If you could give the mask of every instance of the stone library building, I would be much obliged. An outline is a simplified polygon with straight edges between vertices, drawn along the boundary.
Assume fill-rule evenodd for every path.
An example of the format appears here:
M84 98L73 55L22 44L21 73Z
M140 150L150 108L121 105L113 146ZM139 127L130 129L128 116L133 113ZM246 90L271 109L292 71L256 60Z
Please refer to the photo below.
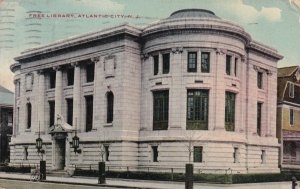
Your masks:
M186 163L193 163L196 171L207 173L223 173L228 170L234 173L278 173L279 151L280 147L276 134L277 62L283 58L276 50L256 41L240 26L217 16L209 10L197 9L184 9L174 12L168 17L143 28L125 24L88 33L24 51L17 57L10 69L14 72L15 96L13 134L10 144L10 165L30 165L37 164L41 158L36 149L36 140L39 136L43 140L44 158L47 163L47 169L58 170L68 170L76 167L97 167L99 161L105 161L110 170L149 170L155 172L172 169L176 172L184 172ZM72 141L74 136L78 136L81 153L75 153Z

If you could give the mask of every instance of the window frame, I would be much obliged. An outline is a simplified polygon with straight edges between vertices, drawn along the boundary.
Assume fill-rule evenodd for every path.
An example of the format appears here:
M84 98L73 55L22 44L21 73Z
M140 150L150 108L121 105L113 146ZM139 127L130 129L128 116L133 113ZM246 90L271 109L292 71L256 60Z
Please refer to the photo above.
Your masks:
M294 91L295 87L294 83L290 82L289 83L289 96L290 98L294 98L295 94L295 89Z
M201 73L210 73L210 54L212 53L208 52L204 51L205 52L201 52ZM204 60L204 55L207 55L207 66L207 70L205 70L203 69L204 61L205 60L206 60L205 58Z
M153 91L152 93L153 97L153 130L168 130L169 116L169 90L161 90L157 91Z
M153 75L158 75L159 71L159 55L153 55Z
M162 62L163 66L161 67L163 67L162 72L162 74L169 74L170 72L170 53L165 53L163 54L162 55Z
M257 127L257 133L260 137L262 133L261 134L262 130L262 119L263 107L263 103L261 102L257 102L257 125L256 123Z
M73 86L74 84L74 74L75 70L73 66L72 68L68 68L67 71L67 86Z
M189 130L208 130L209 109L209 90L207 89L188 89L187 92L187 103L186 108L187 106L186 115L186 129Z
M93 127L93 116L94 100L94 96L92 95L83 96L85 97L85 132L89 132L92 131Z
M234 159L233 163L239 163L239 148L238 147L234 147L233 158Z
M258 89L263 89L263 72L258 71L257 74L257 85Z
M158 150L158 145L152 145L151 148L152 152L151 150L152 154L152 162L158 162L159 151Z
M187 72L197 72L197 52L195 51L189 51L187 55L188 56L187 59ZM195 55L195 57L190 57L191 55ZM195 65L194 66L192 69L191 65Z
M31 129L32 123L32 106L30 102L29 101L26 105L26 109L27 113L26 116L27 114L27 119L26 122L27 120L26 129Z
M94 82L95 76L94 71L95 73L95 63L87 63L85 67L86 79L86 83L89 83Z
M106 123L113 123L114 115L114 96L113 92L110 91L106 93Z
M235 123L236 115L235 117L236 107L236 93L230 92L231 91L226 91L225 94L225 130L228 131L235 131ZM228 115L229 114L231 115Z
M290 108L292 109L289 109L289 123L291 127L293 127L295 122L295 120L294 109Z
M226 75L229 75L230 77L231 73L231 68L232 56L230 55L226 55L226 65L225 69L226 67L225 71Z
M193 146L193 162L196 163L202 163L203 161L203 146ZM199 159L197 159L197 153L196 155L197 150L195 149L199 149L200 150L199 153Z

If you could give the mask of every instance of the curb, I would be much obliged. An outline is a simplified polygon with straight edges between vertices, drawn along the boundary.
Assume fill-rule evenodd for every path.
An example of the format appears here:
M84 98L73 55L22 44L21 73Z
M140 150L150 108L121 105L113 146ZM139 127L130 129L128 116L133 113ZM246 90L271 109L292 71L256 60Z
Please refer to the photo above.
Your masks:
M70 185L87 186L91 186L104 187L119 188L124 189L122 188L135 189L159 189L157 188L140 187L136 187L121 185L115 185L103 184L99 184L81 183L75 183L77 182L71 183L73 182L57 181L46 180L44 181L36 181L42 183L47 183L64 184ZM31 179L21 178L14 178L4 177L0 177L0 179L7 180L16 180L23 181L34 182L29 180Z

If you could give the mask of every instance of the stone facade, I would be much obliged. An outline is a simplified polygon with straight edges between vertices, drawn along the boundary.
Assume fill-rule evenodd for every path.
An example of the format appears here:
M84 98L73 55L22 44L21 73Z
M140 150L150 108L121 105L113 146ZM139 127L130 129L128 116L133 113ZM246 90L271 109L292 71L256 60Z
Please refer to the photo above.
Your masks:
M15 113L14 136L11 143L11 164L37 164L38 158L34 144L40 127L46 155L47 165L55 169L67 169L76 166L96 166L104 149L104 158L109 169L142 169L154 171L173 170L179 172L183 172L185 163L193 160L196 172L224 173L228 171L235 173L279 172L278 165L279 144L276 135L276 105L277 61L283 57L276 50L252 40L250 35L237 25L219 18L207 10L178 10L168 18L143 28L138 28L127 24L68 39L34 49L29 49L16 59L17 63L10 67L14 71L16 84L20 85L21 95L16 98L16 109L20 113ZM75 132L69 132L62 142L49 134L51 108L48 101L55 101L54 116L54 125L58 125L57 114L67 119L68 113L67 99L72 99L72 128L77 129L82 153L74 154L71 143ZM197 110L199 115L206 114L205 122L200 123L199 119L194 122L196 129L187 127L187 115L192 115L193 108L187 108L188 91L205 90L207 100L201 101L202 110ZM233 113L227 115L227 92L234 95ZM191 73L189 69L190 62L188 58L191 52L196 55L194 69ZM74 69L74 84L68 85L68 68ZM30 102L32 113L30 127L28 127L28 106ZM55 88L50 88L51 73L55 72ZM155 94L165 90L163 99L154 100ZM260 125L258 130L257 107L261 103ZM232 131L228 131L224 121L231 118ZM88 110L90 106L86 96L93 96L92 111ZM88 64L94 64L94 74L88 71ZM160 121L161 127L155 129L156 118ZM92 82L86 82L91 74L95 76ZM112 107L108 96L113 93ZM258 73L262 85L258 88ZM208 61L208 70L204 66L204 61ZM92 122L92 128L87 130L89 122ZM86 112L92 112L92 121L89 120L90 113ZM198 128L202 123L206 128ZM153 115L158 112L163 113L165 118L161 114ZM196 102L192 105L199 107ZM113 115L108 114L112 109Z

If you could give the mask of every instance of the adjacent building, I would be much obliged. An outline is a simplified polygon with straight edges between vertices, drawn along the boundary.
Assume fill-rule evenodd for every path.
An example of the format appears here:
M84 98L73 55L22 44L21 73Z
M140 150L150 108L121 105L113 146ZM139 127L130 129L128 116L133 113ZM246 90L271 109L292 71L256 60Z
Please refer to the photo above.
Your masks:
M13 129L13 114L14 98L14 94L10 91L4 87L0 86L0 163L9 163L10 153L9 143L11 139Z
M39 159L35 146L35 140L40 132L43 140L47 165L52 169L69 169L75 166L96 166L103 153L108 169L126 169L158 171L172 169L177 172L183 172L185 163L194 162L196 172L223 173L228 171L236 173L279 172L278 161L280 146L276 137L276 121L277 61L283 58L276 50L253 40L249 34L239 25L222 19L210 11L199 9L184 9L172 13L169 17L144 28L140 28L126 24L89 33L25 51L14 60L18 61L10 67L15 74L16 96L13 137L11 144L11 164L30 164L37 163ZM80 140L81 153L76 155L71 147L75 129ZM74 129L65 129L66 122Z
M281 144L281 165L282 169L300 169L300 66L292 66L290 67L284 67L278 69L278 82L277 97L278 95L277 104L277 135L280 140Z

